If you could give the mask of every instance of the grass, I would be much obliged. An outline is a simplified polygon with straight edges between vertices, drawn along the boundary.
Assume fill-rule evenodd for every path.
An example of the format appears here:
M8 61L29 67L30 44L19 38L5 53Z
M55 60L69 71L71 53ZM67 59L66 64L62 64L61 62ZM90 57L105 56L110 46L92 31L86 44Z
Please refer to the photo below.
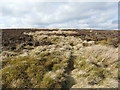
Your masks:
M86 73L81 74L77 74L77 77L78 79L83 77L87 78L88 84L92 85L96 84L101 83L102 80L103 82L104 78L110 77L113 75L109 72L111 71L109 71L105 68L103 67L99 67L93 64L92 61L89 62L85 60L88 58L84 57L78 57L74 59L74 63L75 69L78 69L80 71L81 70L85 72ZM97 57L93 57L99 60L96 60L96 64L97 62L101 62L103 58L101 57L102 58L98 57L100 58Z
M29 56L22 57L20 56L16 58L11 59L7 59L3 61L2 78L3 78L2 80L3 84L3 88L22 88L20 87L24 88L37 87L41 88L48 87L48 88L55 87L59 87L57 86L61 87L59 83L64 82L61 80L63 72L60 74L57 70L66 68L67 67L67 63L69 59L63 58L65 57L60 58L59 59L56 55L60 54L57 52L55 55L55 51L54 53L50 53L44 52L45 53L40 53L39 55L35 57ZM57 73L58 81L56 81L47 76L45 76L47 72L50 72L48 71L53 71ZM40 59L37 59L38 58Z
M24 83L23 87L33 86L33 88L36 83L32 82L31 83L31 79L33 79L37 78L37 83L41 82L43 76L48 70L49 72L48 67L43 67L45 66L41 65L45 63L45 61L43 62L32 57L17 57L19 58L8 60L8 59L4 61L3 62L4 68L2 70L2 76L3 88L9 87L13 87L12 82L15 80L20 79L24 79L22 80L26 81L26 86ZM18 84L16 83L17 84L13 86L16 87L20 87L22 86L18 86L19 82ZM8 85L9 84L11 85Z
M42 82L41 83L41 88L53 88L55 83L55 81L53 79L48 76L44 77Z
M86 62L85 60L87 59L84 57L77 57L73 60L75 67L77 67L82 68L80 67L85 66Z
M79 37L69 38L64 37L66 38L52 37L51 36L43 39L41 38L43 37L38 38L41 44L46 45L44 50L42 52L42 49L38 47L39 48L34 47L37 52L30 53L31 51L31 47L27 46L22 47L22 49L27 48L30 52L26 52L30 56L25 56L23 57L22 55L14 58L10 57L2 61L2 67L3 65L2 72L2 82L3 88L61 88L66 86L66 81L68 85L70 81L68 77L71 77L71 73L75 68L75 72L73 76L76 81L82 78L86 78L87 79L87 83L91 85L92 86L94 86L94 84L98 85L106 79L104 78L114 78L116 74L112 73L115 70L119 67L119 64L116 65L116 63L110 66L109 64L114 61L115 61L116 57L116 50L117 49L104 46L96 45L88 47L81 47L81 49L77 50L73 48L64 50L65 51L59 51L63 46L61 45L66 45L66 47L70 45L71 45L71 47L78 44L81 44L80 39L78 42ZM107 41L105 40L97 41L98 44L111 44L111 39L107 39ZM54 47L55 46L56 46L55 50L51 52L51 50L49 53L49 49ZM60 39L64 44L60 45L59 44ZM89 38L87 39L93 40L95 39L87 37ZM51 45L51 43L54 44L58 44L56 45ZM106 68L105 65L109 65ZM5 52L4 55L6 55ZM79 83L80 82L76 83L79 84Z
M52 70L56 70L55 71L60 69L61 67L61 65L59 64L54 64L52 68Z

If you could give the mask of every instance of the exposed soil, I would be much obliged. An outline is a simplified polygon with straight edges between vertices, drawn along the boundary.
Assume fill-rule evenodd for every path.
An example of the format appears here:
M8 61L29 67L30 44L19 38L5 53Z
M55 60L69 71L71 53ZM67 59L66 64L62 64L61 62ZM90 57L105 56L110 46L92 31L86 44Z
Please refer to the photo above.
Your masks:
M33 36L28 35L24 35L23 32L28 32L43 31L56 31L59 29L2 29L2 42L3 50L15 50L17 45L23 43L25 44L23 45L28 45L33 46L31 45L38 46L39 44L39 43L34 41L32 37ZM114 30L91 30L79 29L81 30L77 29L63 29L63 31L75 31L79 33L73 34L66 34L68 35L62 34L50 34L48 35L66 36L76 36L74 37L78 36L81 37L82 40L92 41L93 39L95 42L103 40L107 40L109 38L113 39L110 42L112 43L108 44L115 47L119 47L118 46L117 44L119 43L118 38L118 33L119 35L118 31ZM40 45L47 45L52 43L49 42L45 42Z

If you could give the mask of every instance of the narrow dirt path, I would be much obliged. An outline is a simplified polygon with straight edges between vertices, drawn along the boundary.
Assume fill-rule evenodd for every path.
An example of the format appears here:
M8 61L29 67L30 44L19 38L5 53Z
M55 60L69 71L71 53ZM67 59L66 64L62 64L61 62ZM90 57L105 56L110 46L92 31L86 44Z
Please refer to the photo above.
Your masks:
M66 75L67 73L66 77L67 79L64 86L62 87L69 88L69 90L72 86L76 84L75 80L72 76L71 73L73 69L74 71L74 62L73 61L75 57L71 56L71 58L68 63L68 66L65 70Z

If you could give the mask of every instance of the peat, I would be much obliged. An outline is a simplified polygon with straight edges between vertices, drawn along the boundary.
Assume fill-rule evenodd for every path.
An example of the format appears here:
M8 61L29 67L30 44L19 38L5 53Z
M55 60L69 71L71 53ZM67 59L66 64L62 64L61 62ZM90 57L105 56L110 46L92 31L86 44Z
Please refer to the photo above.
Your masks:
M32 36L28 35L24 35L23 33L25 32L29 33L27 32L43 31L57 31L60 29L1 29L2 31L2 42L3 50L15 50L17 45L23 43L26 45L33 45L37 46L40 44L34 41ZM65 36L70 36L79 37L83 40L91 41L95 41L97 43L99 41L108 40L106 39L111 39L110 42L110 43L103 42L105 43L103 44L107 44L115 47L118 47L119 42L118 38L119 34L119 31L117 30L93 30L89 29L91 30L81 29L62 29L62 31L74 31L78 32L75 34L71 34L73 33L69 34L65 35L66 34L49 34L50 37L50 35ZM48 45L52 43L46 42L40 45Z

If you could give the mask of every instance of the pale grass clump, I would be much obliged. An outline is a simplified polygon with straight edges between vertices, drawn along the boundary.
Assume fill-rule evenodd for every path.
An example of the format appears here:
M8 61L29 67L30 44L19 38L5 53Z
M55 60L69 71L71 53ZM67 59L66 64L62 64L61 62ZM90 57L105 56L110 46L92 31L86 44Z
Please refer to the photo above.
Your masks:
M12 83L11 87L14 88L22 88L23 85L24 87L24 80L22 79L19 79L12 81Z
M74 31L65 31L59 30L57 31L36 31L35 33L33 32L25 33L23 34L31 35L35 35L38 34L36 35L43 34L76 34L78 32Z
M74 60L74 66L75 68L71 74L74 79L76 80L76 84L71 87L74 88L98 88L96 87L101 88L106 88L104 87L110 88L114 88L118 87L118 83L117 79L118 75L118 70L117 66L118 58L118 48L106 47L107 46L98 45L94 45L92 46L83 48L76 51L76 53L78 52L77 51L82 53L78 55L76 54L73 54L78 57ZM109 81L110 79L110 83Z
M42 82L41 83L41 88L62 88L61 84L64 82L65 82L65 78L63 76L64 72L63 74L64 70L65 69L61 69L56 71L54 72L55 71L51 71L45 74Z
M88 41L87 43L86 39L84 42L83 40L83 44L82 42L83 46L91 46L95 44L95 42L93 41Z
M118 60L118 48L106 47L107 46L98 45L94 45L96 46L91 46L89 49L89 47L85 49L85 53L86 57L92 61L97 61L95 60L102 59L100 61L102 62L107 61L105 62L109 64L109 65Z
M80 50L78 49L83 48L83 45L82 44L78 44L72 47L76 50Z
M60 70L52 71L51 71L47 73L46 74L44 77L50 77L52 79L57 81L59 79L60 75L62 75L63 74L65 70L63 69L58 69Z
M8 58L11 58L17 56L17 53L16 52L4 51L0 54L0 58L2 58L0 60L4 60Z

